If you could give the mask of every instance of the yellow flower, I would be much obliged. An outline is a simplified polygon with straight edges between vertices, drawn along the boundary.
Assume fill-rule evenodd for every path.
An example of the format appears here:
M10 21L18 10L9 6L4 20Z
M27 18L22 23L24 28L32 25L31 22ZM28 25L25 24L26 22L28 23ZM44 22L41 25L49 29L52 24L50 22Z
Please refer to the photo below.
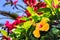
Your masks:
M42 18L41 22L37 23L36 26L35 30L33 31L33 35L37 38L41 37L40 36L40 31L48 31L49 29L49 24L47 23L47 19L46 18Z
M40 33L39 30L34 30L34 32L33 33L36 38L39 38L40 37Z

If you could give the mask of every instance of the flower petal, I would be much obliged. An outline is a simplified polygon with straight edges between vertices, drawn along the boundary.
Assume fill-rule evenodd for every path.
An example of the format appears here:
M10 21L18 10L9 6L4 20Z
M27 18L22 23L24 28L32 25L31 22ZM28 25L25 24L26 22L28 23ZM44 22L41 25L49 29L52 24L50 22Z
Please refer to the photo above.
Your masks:
M40 31L48 31L49 29L49 24L47 22L41 29L40 27Z
M34 29L33 34L36 38L39 38L40 37L40 33L39 30L35 30Z

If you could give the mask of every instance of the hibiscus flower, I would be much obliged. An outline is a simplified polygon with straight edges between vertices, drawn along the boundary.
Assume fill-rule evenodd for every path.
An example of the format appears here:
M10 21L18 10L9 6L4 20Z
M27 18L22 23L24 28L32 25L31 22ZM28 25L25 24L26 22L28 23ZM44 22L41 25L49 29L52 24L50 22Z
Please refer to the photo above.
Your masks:
M36 24L36 27L34 31L33 30L33 35L37 38L41 37L40 36L40 31L48 31L49 29L49 24L47 23L47 19L43 18L40 22Z

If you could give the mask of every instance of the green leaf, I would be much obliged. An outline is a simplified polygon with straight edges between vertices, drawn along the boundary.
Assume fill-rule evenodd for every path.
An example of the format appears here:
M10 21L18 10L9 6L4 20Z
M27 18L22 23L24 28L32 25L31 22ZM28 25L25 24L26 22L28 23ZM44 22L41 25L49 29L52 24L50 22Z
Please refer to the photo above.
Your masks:
M45 17L50 17L51 15L51 13L49 12L47 12L42 15Z
M46 13L47 12L51 12L51 9L49 8L41 8L36 11L38 12L42 12Z
M28 29L27 34L28 40L37 40L39 39L33 36L33 31L36 29L34 28L36 27L32 26Z
M20 34L25 30L22 28L18 28L16 29L15 29L12 31L16 34Z
M7 37L7 31L5 30L0 30L3 36Z
M60 28L60 24L56 24L58 25L52 25L52 27L56 28Z
M52 0L44 0L48 5L50 8L52 5Z
M53 34L57 34L59 31L59 29L53 28L52 27L52 32Z
M41 17L36 16L32 16L33 20L36 22L40 21Z
M22 26L22 28L26 29L26 31L30 28L32 24L31 21L29 21L25 22Z
M21 20L29 20L29 18L28 18L24 16L24 17L21 18Z
M49 40L48 36L47 35L45 36L41 36L41 39L39 40Z
M58 9L60 13L60 8L58 8Z

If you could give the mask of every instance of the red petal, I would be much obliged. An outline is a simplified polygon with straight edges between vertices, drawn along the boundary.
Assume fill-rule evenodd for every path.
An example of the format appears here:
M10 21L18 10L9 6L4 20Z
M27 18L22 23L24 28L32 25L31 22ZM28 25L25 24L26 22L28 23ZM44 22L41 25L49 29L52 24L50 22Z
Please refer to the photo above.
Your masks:
M32 16L31 15L27 9L25 12L27 16L28 17Z
M42 23L41 25L40 23L39 28L43 27Z

